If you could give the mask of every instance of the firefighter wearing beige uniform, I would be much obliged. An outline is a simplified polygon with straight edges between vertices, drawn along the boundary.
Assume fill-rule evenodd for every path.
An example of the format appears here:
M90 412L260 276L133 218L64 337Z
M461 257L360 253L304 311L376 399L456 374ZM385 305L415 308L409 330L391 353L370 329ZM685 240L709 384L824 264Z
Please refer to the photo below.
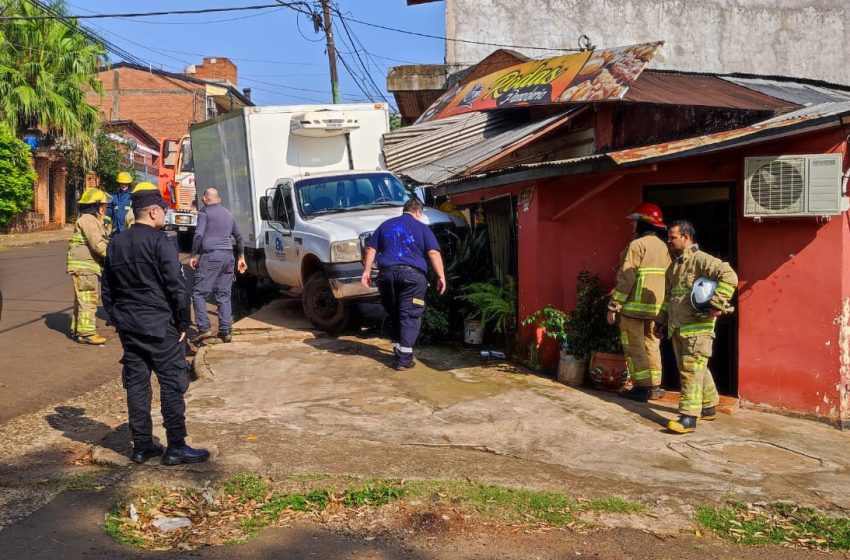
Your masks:
M71 329L73 338L80 344L102 345L107 340L96 333L96 312L99 300L101 264L106 253L107 235L103 220L109 200L109 195L97 188L86 189L78 201L80 214L76 221L67 256L67 272L72 277L75 294L75 298Z
M665 275L671 261L667 244L658 236L663 234L665 227L660 209L653 203L642 203L637 206L627 218L635 221L635 238L621 254L616 286L608 305L608 322L613 325L618 315L622 343L633 388L620 394L624 397L644 402L662 397L665 393L661 389L661 360L658 337L654 333L654 321L660 310L665 297Z
M667 296L659 318L659 324L666 324L668 334L672 339L681 381L681 391L679 405L679 419L668 421L667 428L672 432L681 434L695 431L697 419L714 420L719 397L712 375L707 366L712 350L715 334L714 330L716 317L733 312L730 302L738 282L737 276L729 264L702 251L693 243L695 232L692 224L683 220L672 223L668 233L668 242L676 257L667 274L666 286ZM694 284L705 279L717 284L713 294L702 306L694 300Z

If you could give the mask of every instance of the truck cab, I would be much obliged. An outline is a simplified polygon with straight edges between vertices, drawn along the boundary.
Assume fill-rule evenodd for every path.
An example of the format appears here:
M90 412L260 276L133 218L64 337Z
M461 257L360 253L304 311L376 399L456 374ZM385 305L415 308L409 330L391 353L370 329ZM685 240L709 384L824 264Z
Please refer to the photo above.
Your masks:
M167 139L162 141L160 152L159 188L164 199L169 203L170 207L166 214L165 229L176 230L181 237L192 237L197 223L197 194L195 185L194 162L191 145L190 135L185 135L179 139Z
M349 304L356 300L362 301L377 298L377 289L361 285L362 264L365 245L370 235L384 220L401 215L403 206L410 196L404 184L391 172L363 170L340 173L323 173L301 178L279 178L260 200L261 216L265 223L263 241L266 269L270 278L277 283L301 291L305 313L314 325L329 331L338 330L347 321ZM450 217L434 208L426 208L423 220L434 228L454 227Z

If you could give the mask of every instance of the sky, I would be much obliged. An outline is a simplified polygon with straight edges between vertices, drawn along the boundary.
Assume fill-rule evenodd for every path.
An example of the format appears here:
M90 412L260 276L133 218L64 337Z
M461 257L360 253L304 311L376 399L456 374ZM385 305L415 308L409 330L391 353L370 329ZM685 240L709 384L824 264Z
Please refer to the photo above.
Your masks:
M261 10L135 18L81 19L84 25L114 44L156 68L179 73L189 64L201 64L204 56L228 58L238 66L238 89L251 87L253 102L257 105L331 103L329 69L323 32L316 33L308 17L286 7ZM333 26L337 50L350 69L337 60L342 102L389 100L394 107L394 99L386 90L387 68L398 65L443 63L445 41L380 29L349 21L346 29L336 17ZM331 0L343 15L361 21L408 31L444 36L445 5L442 1L408 7L406 0ZM144 2L121 0L67 0L68 13L75 15L167 11L271 4L274 0L148 0ZM119 58L110 53L110 62L118 62Z

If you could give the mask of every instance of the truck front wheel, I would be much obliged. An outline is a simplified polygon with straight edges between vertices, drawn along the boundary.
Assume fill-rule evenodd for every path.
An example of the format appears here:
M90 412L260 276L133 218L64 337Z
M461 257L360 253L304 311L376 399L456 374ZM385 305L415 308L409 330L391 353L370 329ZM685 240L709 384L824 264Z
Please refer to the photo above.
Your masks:
M347 305L334 297L329 283L323 272L315 272L308 279L304 286L303 297L303 308L306 316L314 326L329 333L334 334L342 331L348 322L349 312Z

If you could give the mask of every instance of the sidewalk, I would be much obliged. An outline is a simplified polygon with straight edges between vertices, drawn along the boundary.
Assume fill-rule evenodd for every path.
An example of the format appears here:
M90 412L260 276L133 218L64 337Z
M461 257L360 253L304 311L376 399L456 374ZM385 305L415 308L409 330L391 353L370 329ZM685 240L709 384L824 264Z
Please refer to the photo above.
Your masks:
M208 377L192 386L187 400L193 438L228 451L215 457L219 467L228 470L257 469L266 473L343 473L366 477L473 479L484 482L595 495L617 493L640 499L669 500L668 509L731 498L754 501L789 500L821 508L850 508L845 476L850 466L850 434L819 423L745 409L699 425L697 433L681 436L667 433L662 426L676 415L675 402L638 404L608 393L565 386L505 363L483 361L475 351L453 347L425 347L418 351L417 367L401 373L388 368L392 353L387 340L350 336L331 338L309 330L298 313L289 308L298 303L279 301L236 325L239 334L231 344L206 347L198 356L198 366Z
M35 232L8 234L0 234L0 251L16 248L42 244L58 241L66 241L69 239L73 229L73 224L68 224L62 229Z

